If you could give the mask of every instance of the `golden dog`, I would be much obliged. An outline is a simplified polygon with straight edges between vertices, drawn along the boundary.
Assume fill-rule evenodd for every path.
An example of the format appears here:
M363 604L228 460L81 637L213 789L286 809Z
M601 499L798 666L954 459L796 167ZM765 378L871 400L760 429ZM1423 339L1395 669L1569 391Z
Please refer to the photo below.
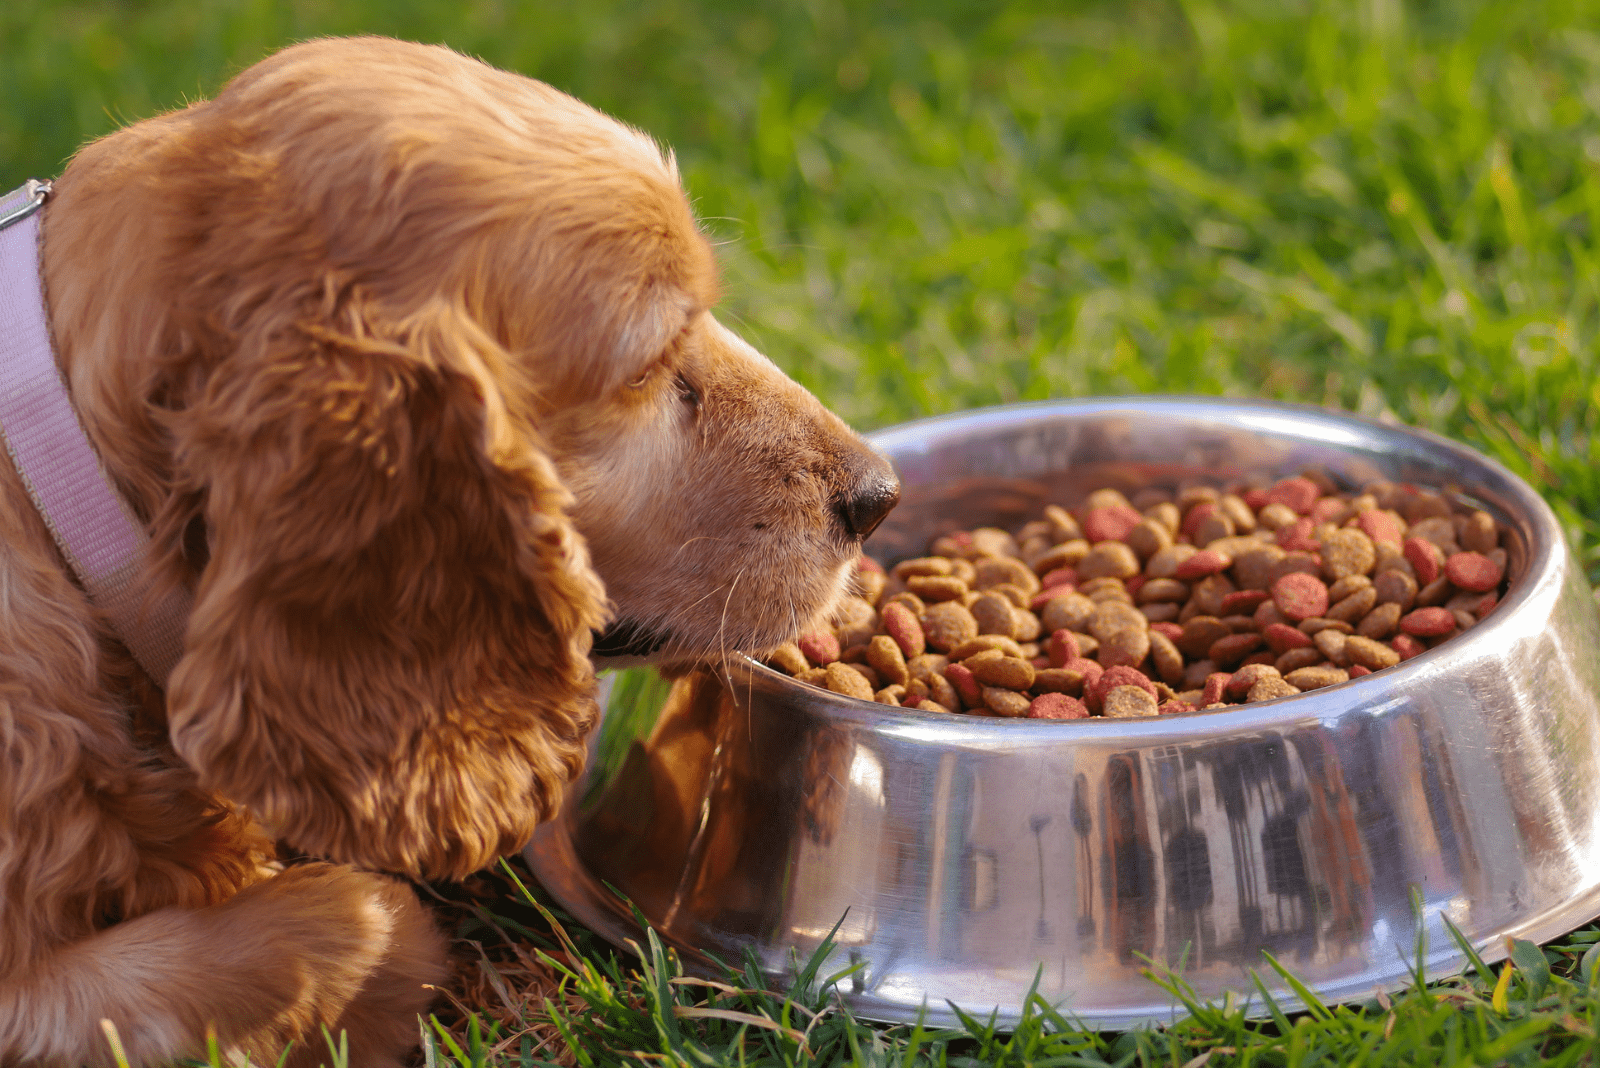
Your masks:
M58 361L105 468L151 536L151 581L193 592L181 659L166 682L146 677L74 582L10 464L0 471L0 1064L66 1065L108 1059L98 1021L113 1021L136 1065L201 1054L208 1026L228 1051L270 1064L289 1043L293 1064L326 1059L321 1028L348 1030L352 1065L393 1063L417 1042L416 1017L442 973L443 943L403 877L461 877L517 847L557 805L595 718L590 637L612 621L599 649L688 662L780 644L830 610L864 538L899 494L890 469L835 417L712 316L717 273L669 158L650 140L548 87L438 48L359 38L299 44L241 73L213 100L131 126L83 149L56 184L42 218L42 272ZM274 839L322 861L280 869Z

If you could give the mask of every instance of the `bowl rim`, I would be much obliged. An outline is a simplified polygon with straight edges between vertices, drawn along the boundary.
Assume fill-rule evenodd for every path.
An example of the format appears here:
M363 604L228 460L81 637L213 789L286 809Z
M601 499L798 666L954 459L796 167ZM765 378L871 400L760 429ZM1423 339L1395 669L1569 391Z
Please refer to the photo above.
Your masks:
M1410 439L1447 454L1464 468L1479 468L1499 480L1521 517L1504 516L1527 528L1524 571L1481 624L1394 666L1305 693L1218 709L1121 719L1092 716L1068 721L952 714L889 706L808 686L740 651L729 658L728 671L751 674L781 688L807 687L802 693L834 720L849 720L876 731L895 732L908 728L920 733L947 729L970 744L994 730L996 742L1013 735L1068 730L1061 738L1072 743L1138 739L1142 745L1248 732L1326 720L1413 675L1425 674L1445 656L1458 656L1484 641L1537 598L1566 542L1553 510L1525 481L1496 460L1464 444L1428 430L1313 405L1195 395L1160 394L1019 402L966 410L898 424L862 435L879 452L925 439L930 431L948 433L997 425L1015 426L1019 413L1039 417L1108 415L1131 411L1194 420L1197 415L1241 429L1288 429L1287 419L1334 428L1356 426L1385 437ZM1475 498L1458 490L1456 497Z

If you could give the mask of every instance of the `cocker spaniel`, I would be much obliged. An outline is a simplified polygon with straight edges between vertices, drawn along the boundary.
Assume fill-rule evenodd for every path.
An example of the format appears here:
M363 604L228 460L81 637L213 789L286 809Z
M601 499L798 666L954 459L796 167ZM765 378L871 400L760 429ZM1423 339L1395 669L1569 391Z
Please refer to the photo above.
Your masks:
M149 537L150 600L176 589L192 599L171 677L150 678L76 583L14 468L0 463L0 1064L66 1065L109 1060L100 1020L113 1021L135 1065L202 1054L208 1026L231 1056L308 1065L327 1058L321 1029L348 1031L352 1065L393 1064L417 1041L416 1017L443 973L443 942L403 877L462 877L516 848L559 803L595 718L592 634L600 651L687 662L778 645L831 609L862 540L899 494L891 470L829 411L713 317L717 271L668 156L648 138L547 86L438 48L368 38L301 43L239 74L212 100L130 126L82 149L41 210L40 266L57 362L104 469ZM319 861L278 865L277 841Z

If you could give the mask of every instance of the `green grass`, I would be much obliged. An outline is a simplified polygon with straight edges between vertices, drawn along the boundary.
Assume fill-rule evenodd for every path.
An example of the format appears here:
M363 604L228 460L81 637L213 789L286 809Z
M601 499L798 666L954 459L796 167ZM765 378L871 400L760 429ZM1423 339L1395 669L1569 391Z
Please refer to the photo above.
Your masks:
M998 401L1128 391L1211 393L1319 402L1432 428L1483 449L1529 480L1555 506L1593 578L1600 578L1600 249L1600 3L1233 0L1013 3L679 0L521 4L506 0L415 0L340 4L290 0L131 0L102 4L39 0L0 6L0 152L11 183L55 173L78 142L213 89L230 73L290 40L323 33L378 32L446 43L557 84L674 145L698 209L722 244L729 321L861 428ZM577 931L557 1016L593 1063L908 1064L1208 1065L1585 1063L1594 1056L1597 995L1573 962L1600 934L1591 927L1544 951L1548 980L1527 948L1497 1004L1493 973L1396 995L1391 1002L1251 1023L1235 1008L1202 1008L1171 1029L1118 1036L1081 1035L1041 1010L1015 1036L874 1029L831 1012L815 988L787 1001L730 977L727 990L672 982L672 962L651 953L641 968ZM439 1063L528 1063L549 1055L505 1032L463 1022L429 1052ZM554 930L527 916L520 927L560 949ZM722 1008L767 1022L680 1011Z

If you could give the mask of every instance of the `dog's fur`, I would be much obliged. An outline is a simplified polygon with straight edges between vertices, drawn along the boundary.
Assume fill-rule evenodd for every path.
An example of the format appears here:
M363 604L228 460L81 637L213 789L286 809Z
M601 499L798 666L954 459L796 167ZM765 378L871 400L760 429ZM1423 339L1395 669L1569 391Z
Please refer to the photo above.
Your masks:
M352 1065L391 1063L417 1041L415 1017L442 974L442 943L408 886L388 876L461 877L519 845L560 800L595 716L590 640L615 615L621 640L678 662L778 644L831 607L861 540L898 492L886 465L814 399L713 318L717 274L670 161L650 140L548 87L433 47L362 38L299 44L241 73L213 100L137 124L84 148L57 183L43 218L42 266L58 357L92 441L153 539L153 576L194 591L183 656L163 691L139 670L72 581L11 466L0 462L0 1064L105 1061L99 1020L112 1019L136 1065L201 1053L208 1025L226 1048L269 1064L292 1041L297 1064L323 1059L321 1028L348 1029ZM274 839L322 861L278 869Z

